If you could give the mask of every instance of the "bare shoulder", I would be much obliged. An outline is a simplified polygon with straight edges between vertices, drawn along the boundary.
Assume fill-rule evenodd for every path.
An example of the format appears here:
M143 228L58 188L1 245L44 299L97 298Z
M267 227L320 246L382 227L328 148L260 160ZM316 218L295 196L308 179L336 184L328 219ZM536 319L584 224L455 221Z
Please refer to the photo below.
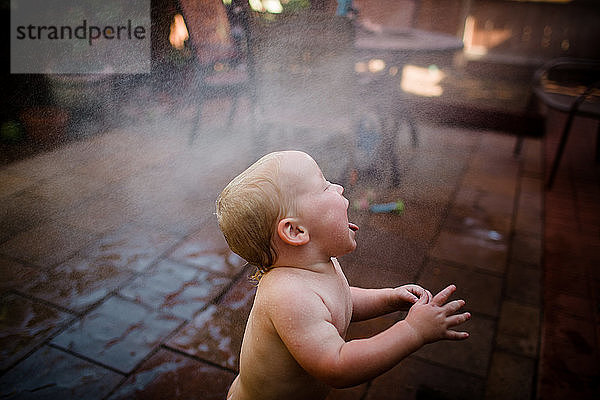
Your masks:
M262 277L258 289L262 297L269 298L276 300L281 300L285 298L292 300L293 297L302 297L309 296L315 290L310 275L299 269L286 267L274 269Z
M261 278L257 294L258 301L264 306L268 306L269 310L289 313L295 310L304 310L311 307L320 307L324 306L318 287L315 281L316 277L312 274L305 271L293 268L282 268L272 270Z

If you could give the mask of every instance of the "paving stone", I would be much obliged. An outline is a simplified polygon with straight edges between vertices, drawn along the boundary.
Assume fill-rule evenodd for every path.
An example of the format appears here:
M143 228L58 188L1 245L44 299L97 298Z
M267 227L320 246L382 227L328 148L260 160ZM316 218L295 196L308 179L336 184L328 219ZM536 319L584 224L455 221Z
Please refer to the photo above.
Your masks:
M587 376L572 372L569 368L565 366L562 360L551 357L543 357L540 361L538 391L538 398L543 399L562 399L573 398L589 400L593 400L597 399L600 388L600 375Z
M541 286L542 274L540 266L533 268L529 265L522 265L518 263L512 262L509 265L506 280L505 294L507 299L518 302L525 305L537 306L541 306L541 296L542 288Z
M235 377L233 373L167 350L160 349L157 353L141 365L109 399L113 400L122 399L155 399L159 400L166 399L189 399L220 400L225 399L230 385Z
M600 376L600 365L598 358L598 345L596 335L596 328L593 323L564 314L560 312L556 312L551 315L545 314L544 329L544 358L550 361L550 368L561 369L567 373L576 374L581 376L592 377Z
M515 143L515 139L513 135L511 135L495 132L490 132L490 134L481 135L480 143L478 149L478 153L488 156L504 159L516 165L517 161L512 157L512 153ZM494 163L487 163L492 170L496 167L492 164Z
M9 173L3 170L0 170L0 200L21 191L34 184L36 182L24 177L20 177Z
M131 283L120 290L120 295L149 306L162 312L172 314L185 319L190 319L216 297L231 280L227 278L168 260L163 260L156 266L146 273L136 278Z
M70 320L73 316L43 304L12 294L0 298L0 314L2 318L0 322L0 369L4 370L42 343Z
M491 367L488 379L486 386L486 390L484 399L489 400L497 399L500 400L510 399L519 400L519 399L526 400L532 399L533 388L535 384L534 380L536 368L535 360L506 353L499 351L495 351L492 356Z
M593 299L582 296L575 296L570 294L558 292L550 290L546 290L546 297L549 299L547 304L551 305L554 310L570 316L590 320L590 318L594 313L594 304ZM597 288L595 293L598 293Z
M40 180L49 178L60 173L64 173L69 161L58 152L55 151L38 154L34 157L29 158L15 162L3 168L5 173L15 176L25 178L35 182Z
M530 236L517 233L512 237L511 248L511 255L510 257L511 261L516 261L534 266L540 266L542 261L542 241L540 236Z
M357 239L357 247L354 252L343 256L339 260L350 284L354 286L369 288L394 287L414 281L419 268L425 257L427 249L427 243L406 239L398 235L377 230L367 228L358 230Z
M546 261L546 269L543 283L545 291L555 293L562 293L576 297L588 297L588 279L584 274L580 274L575 271L571 271L563 268L568 267L577 263L576 259L567 262L561 263L556 260L550 260L552 259ZM552 267L553 263L556 267Z
M360 385L354 387L342 389L333 389L329 394L325 400L361 400L363 399L368 388L367 383Z
M50 221L50 218L61 210L53 207L45 207L43 201L40 197L32 195L30 192L22 191L6 198L0 201L0 207L3 211L0 217L0 226L2 226L2 230L0 230L0 243L5 242L18 234Z
M149 310L145 307L116 297L112 297L76 322L66 330L53 339L52 344L76 353L125 373L129 372L152 351L155 347L181 324L181 320L174 317L161 314Z
M226 242L215 221L204 224L202 229L187 239L175 249L168 257L177 261L231 277L239 274L246 262L238 256L229 250Z
M513 196L489 191L484 188L475 187L462 185L458 190L454 202L457 208L472 211L487 217L484 219L492 220L495 216L497 220L502 220L508 217L512 217L514 206Z
M454 231L458 233L487 240L492 240L497 242L506 243L510 233L512 216L509 214L489 213L481 209L459 206L455 206L450 209L449 215L444 223L445 229Z
M456 284L457 290L451 299L459 298L465 300L466 304L464 310L477 313L485 314L491 316L498 316L499 312L499 306L502 296L502 290L503 282L502 278L483 272L469 268L457 267L442 263L434 260L427 263L418 283L429 290L435 295L450 284Z
M516 232L527 233L539 236L542 234L543 222L542 202L540 193L531 194L529 193L522 193L519 197L517 208L517 214L515 224L515 228Z
M496 339L498 349L509 351L514 354L534 358L538 357L538 346L540 335L540 320L541 310L537 307L526 306L519 303L508 301L502 301L502 308L498 325L498 331Z
M128 225L106 234L91 245L82 251L82 256L88 258L95 264L102 263L112 265L118 268L130 270L136 272L140 272L145 270L161 256L164 252L175 244L179 238L177 235L140 225Z
M432 256L439 259L484 269L490 271L500 273L504 273L506 268L507 252L507 245L501 241L476 237L454 233L447 230L443 230L438 238L436 243L431 253Z
M1 294L12 289L18 289L25 283L29 282L35 279L39 273L39 269L23 265L22 263L15 261L3 256L0 256L0 294Z
M493 347L493 341L496 325L493 321L473 315L470 320L460 326L459 331L464 331L469 332L470 337L463 341L442 341L427 345L416 352L416 356L446 367L455 369L484 378L486 377Z
M543 146L542 139L538 138L526 138L524 141L521 153L521 158L523 162L523 172L526 174L542 178L544 169L543 150Z
M226 295L218 305L211 305L198 315L179 332L167 342L167 346L185 353L230 369L238 370L239 355L245 327L255 294L256 288L248 279L241 279Z
M427 399L436 400L481 399L484 392L484 380L470 374L466 374L455 369L447 369L415 357L411 356L386 373L374 379L366 397L367 400L382 400L403 399L412 400Z
M44 207L60 210L62 215L67 211L72 209L86 199L97 194L105 186L104 182L91 179L77 172L70 172L70 173L56 175L50 178L39 181L33 186L24 191L35 197L40 198Z
M468 187L480 191L488 192L504 196L508 199L513 199L516 193L517 181L516 173L514 176L505 176L497 174L488 174L484 172L468 169L463 178L461 185L461 187Z
M57 349L48 346L45 345L0 378L0 394L7 399L91 399L103 399L119 382L123 376Z
M215 202L214 186L208 186L201 181L201 177L205 172L206 166L199 166L194 170L194 166L199 162L195 160L184 166L176 161L132 176L119 182L111 188L111 193L123 198L127 198L129 203L133 205L135 220L146 225L180 234L186 234L192 231L196 231L205 221L214 220ZM161 191L156 191L156 187L160 187Z
M62 223L55 222L51 222L18 234L10 240L0 245L0 253L4 254L41 266L49 266L65 260L76 252L90 243L95 237L94 233L69 226Z
M101 234L118 228L128 223L132 223L136 221L136 210L127 198L120 198L114 195L108 196L101 195L90 198L77 206L76 208L69 210L63 215L60 216L60 221L71 226Z
M34 278L22 285L20 290L24 293L44 300L75 312L80 313L109 294L113 290L128 279L133 276L132 272L117 265L108 260L88 259L77 255L54 267L39 271Z

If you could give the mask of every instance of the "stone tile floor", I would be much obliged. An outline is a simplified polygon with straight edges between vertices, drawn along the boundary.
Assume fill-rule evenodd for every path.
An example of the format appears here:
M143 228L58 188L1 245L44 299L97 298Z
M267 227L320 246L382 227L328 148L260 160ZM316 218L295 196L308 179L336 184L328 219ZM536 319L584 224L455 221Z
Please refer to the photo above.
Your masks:
M0 393L3 398L84 398L88 399L175 398L223 399L235 375L243 330L254 293L249 267L229 250L218 231L213 214L214 199L224 184L259 155L243 119L226 135L208 125L193 145L189 145L185 121L158 112L132 126L108 131L0 168L0 206L3 210L0 243L1 358ZM598 200L597 184L591 194L579 189L577 196L560 191L543 194L544 143L541 139L527 138L521 158L511 155L515 138L507 134L420 123L418 147L412 148L407 134L401 134L397 150L401 172L401 185L392 189L386 182L364 177L345 189L352 202L370 193L375 202L403 200L406 207L403 215L377 214L351 209L351 219L361 227L357 251L340 259L351 285L380 288L414 281L434 291L455 282L473 317L465 326L472 338L464 342L440 342L423 348L380 377L354 388L333 391L329 399L530 399L536 392L544 398L558 398L548 389L554 380L565 380L566 391L579 382L592 389L597 376L598 320L588 320L591 306L597 304L597 252L590 253L577 239L583 231L589 245L598 247L598 213L591 200ZM348 148L325 132L318 143L307 143L292 135L261 148L262 153L277 148L301 148L310 151L333 180L345 171ZM349 335L355 339L384 329L403 315L397 313L353 326ZM544 202L578 202L575 220L568 206L558 207L544 224ZM543 250L553 255L546 265L558 274L568 265L569 280L543 270ZM538 372L540 350L559 355L541 358L542 369ZM559 312L543 310L550 299ZM586 287L592 297L580 297L580 287ZM579 357L569 358L570 345ZM542 275L547 289L542 293ZM575 322L582 330L569 328Z

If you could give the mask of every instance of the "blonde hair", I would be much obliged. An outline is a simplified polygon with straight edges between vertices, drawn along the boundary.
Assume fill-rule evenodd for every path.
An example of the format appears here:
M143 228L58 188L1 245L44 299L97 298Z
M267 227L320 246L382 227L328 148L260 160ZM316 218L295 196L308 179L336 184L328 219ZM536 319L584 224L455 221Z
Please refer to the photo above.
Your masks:
M216 213L219 226L231 250L258 269L253 277L257 282L262 275L272 268L277 259L277 253L273 243L274 233L279 220L286 217L292 211L293 205L289 196L285 196L279 176L282 152L268 154L257 161L235 178L223 189L216 202Z

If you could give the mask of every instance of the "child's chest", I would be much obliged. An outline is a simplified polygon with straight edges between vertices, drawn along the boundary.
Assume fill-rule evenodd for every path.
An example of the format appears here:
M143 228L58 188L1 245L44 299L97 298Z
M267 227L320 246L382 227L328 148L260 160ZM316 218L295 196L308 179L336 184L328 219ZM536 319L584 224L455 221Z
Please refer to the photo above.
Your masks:
M339 267L336 268L336 274L330 276L326 279L322 280L319 285L320 287L319 294L331 314L331 321L337 329L341 337L345 337L352 315L352 302L350 288L346 278Z

